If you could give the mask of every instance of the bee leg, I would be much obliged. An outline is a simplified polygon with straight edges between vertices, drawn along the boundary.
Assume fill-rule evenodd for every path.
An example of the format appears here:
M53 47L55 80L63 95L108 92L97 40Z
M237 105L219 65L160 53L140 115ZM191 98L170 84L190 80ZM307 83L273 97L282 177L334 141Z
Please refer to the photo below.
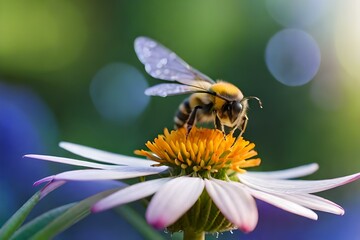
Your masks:
M243 117L240 125L241 131L239 137L241 137L243 133L244 133L247 126L248 120L248 119L247 115L243 115L245 116Z
M223 134L224 140L226 140L226 135L227 135L224 128L224 125L221 125L221 130Z
M229 133L229 135L233 135L235 131L237 128L238 127L234 127Z
M195 122L196 118L196 114L197 110L203 108L200 106L196 106L192 111L187 121L187 135L189 134Z
M218 116L215 116L215 119L214 124L215 128L221 131L222 129L222 125L220 120Z
M222 131L223 135L224 135L224 139L226 139L226 135L225 131L224 126L221 122L218 116L216 115L214 123L216 129Z

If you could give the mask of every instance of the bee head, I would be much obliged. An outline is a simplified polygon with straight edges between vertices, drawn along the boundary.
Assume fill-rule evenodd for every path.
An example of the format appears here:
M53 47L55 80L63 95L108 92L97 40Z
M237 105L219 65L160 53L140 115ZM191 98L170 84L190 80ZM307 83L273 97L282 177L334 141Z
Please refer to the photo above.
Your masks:
M243 109L243 105L238 101L231 101L233 102L229 102L223 105L223 113L227 115L231 123L235 122L238 118Z

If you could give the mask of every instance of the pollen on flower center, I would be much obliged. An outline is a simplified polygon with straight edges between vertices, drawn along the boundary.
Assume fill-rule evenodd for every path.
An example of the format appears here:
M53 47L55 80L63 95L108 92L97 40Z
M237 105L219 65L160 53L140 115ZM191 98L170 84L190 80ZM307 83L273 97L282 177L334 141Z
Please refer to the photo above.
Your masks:
M164 165L183 170L188 174L195 172L196 173L208 172L212 173L221 170L233 170L239 172L245 172L244 168L258 166L261 162L260 158L252 158L258 154L254 149L255 144L245 140L242 137L236 138L229 134L225 138L221 131L215 129L199 128L194 127L187 137L185 128L174 130L170 132L165 128L163 135L159 135L153 142L147 141L146 146L151 151L139 150L135 151L136 154L144 156L159 163L159 165Z

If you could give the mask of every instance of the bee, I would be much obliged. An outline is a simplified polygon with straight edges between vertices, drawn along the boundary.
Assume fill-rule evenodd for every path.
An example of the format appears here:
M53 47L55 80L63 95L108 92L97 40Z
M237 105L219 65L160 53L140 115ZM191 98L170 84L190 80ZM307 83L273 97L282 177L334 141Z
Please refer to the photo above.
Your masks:
M213 122L216 128L220 130L225 134L225 126L231 129L229 133L234 133L235 129L240 129L240 136L244 133L248 122L247 112L249 99L256 99L262 109L261 100L257 97L253 96L245 97L239 88L228 82L218 80L216 82L204 74L193 68L173 52L168 49L154 40L147 37L139 37L135 39L134 45L135 51L140 61L144 64L146 72L154 78L163 80L177 82L175 83L164 83L153 86L145 90L145 94L151 96L159 96L164 97L183 94L192 94L180 104L177 112L174 118L175 128L187 127L187 133L189 133L196 122L202 123L205 122Z

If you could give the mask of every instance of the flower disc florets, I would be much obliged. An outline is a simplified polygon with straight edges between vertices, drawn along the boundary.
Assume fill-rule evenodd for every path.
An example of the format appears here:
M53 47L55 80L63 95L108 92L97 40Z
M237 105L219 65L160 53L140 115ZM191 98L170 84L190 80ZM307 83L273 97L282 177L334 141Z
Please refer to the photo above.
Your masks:
M185 128L169 132L166 128L163 135L159 135L153 142L148 141L146 144L150 151L140 150L135 153L146 157L159 163L159 165L166 165L172 167L175 172L184 175L194 174L206 177L218 175L220 173L225 173L229 170L241 173L245 171L244 168L258 166L261 161L259 158L252 158L258 154L254 149L255 145L243 139L242 137L236 138L229 134L225 136L221 131L212 129L200 128L199 129L194 127L188 135Z

